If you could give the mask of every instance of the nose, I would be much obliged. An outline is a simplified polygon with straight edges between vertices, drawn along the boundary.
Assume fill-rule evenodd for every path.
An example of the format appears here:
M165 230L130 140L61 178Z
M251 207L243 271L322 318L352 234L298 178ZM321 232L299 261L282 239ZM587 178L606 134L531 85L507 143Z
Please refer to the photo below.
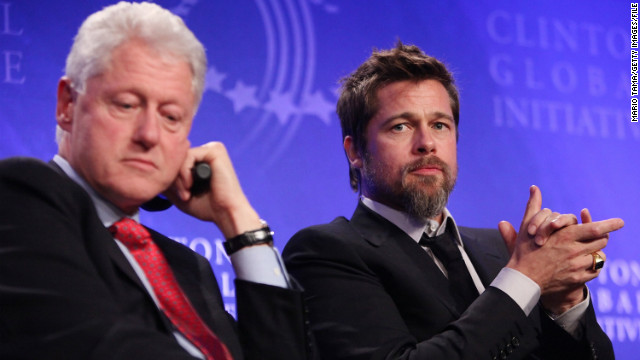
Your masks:
M414 134L414 153L421 155L425 155L436 151L436 146L433 135L431 132L431 128L420 126Z
M159 142L160 130L159 128L160 124L158 120L157 115L150 111L147 110L140 113L138 117L133 140L141 145L146 149L153 147Z

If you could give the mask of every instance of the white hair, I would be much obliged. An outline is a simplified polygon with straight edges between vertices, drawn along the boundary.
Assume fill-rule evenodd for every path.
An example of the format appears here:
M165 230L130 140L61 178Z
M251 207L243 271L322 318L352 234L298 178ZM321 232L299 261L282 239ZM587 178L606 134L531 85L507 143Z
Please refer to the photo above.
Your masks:
M193 74L192 81L192 87L196 101L196 110L203 95L207 64L204 46L186 26L181 18L156 4L146 2L138 3L131 3L122 1L114 5L108 6L99 11L92 14L85 20L79 29L67 58L65 72L74 90L82 94L85 90L87 80L104 72L110 63L112 51L120 45L130 40L139 40L158 52L172 59L184 59L189 65ZM56 137L59 142L62 130L58 126Z

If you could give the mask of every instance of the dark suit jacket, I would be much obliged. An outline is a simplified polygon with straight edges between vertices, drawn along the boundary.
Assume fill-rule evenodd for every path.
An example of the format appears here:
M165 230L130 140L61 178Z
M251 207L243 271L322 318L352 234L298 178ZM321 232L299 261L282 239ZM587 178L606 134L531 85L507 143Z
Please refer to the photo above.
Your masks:
M161 314L106 228L102 224L87 193L58 169L33 159L15 158L0 161L0 359L193 359L178 344L173 336L170 321ZM186 247L152 230L152 237L166 257L181 287L200 316L231 351L235 359L306 359L308 354L302 294L298 291L236 280L238 323L225 310L220 292L208 260Z
M591 304L584 318L584 339L577 342L537 308L527 318L514 301L503 292L488 286L508 260L507 249L496 230L459 228L466 249L486 289L462 315L456 311L447 289L447 280L423 248L396 226L360 203L350 221L341 217L328 224L307 228L294 235L282 253L288 270L304 287L311 324L320 356L324 359L427 359L431 360L480 359L589 359L596 354L598 359L613 359L612 345L598 325Z

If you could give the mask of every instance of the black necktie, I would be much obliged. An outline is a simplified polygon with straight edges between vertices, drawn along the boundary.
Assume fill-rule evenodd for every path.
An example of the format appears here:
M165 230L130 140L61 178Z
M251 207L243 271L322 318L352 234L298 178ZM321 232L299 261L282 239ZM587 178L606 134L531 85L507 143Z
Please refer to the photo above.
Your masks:
M444 266L447 270L451 295L455 299L458 310L462 313L475 299L479 295L462 257L461 253L455 243L454 236L455 230L452 223L448 222L445 232L441 235L429 238L425 233L420 240L419 244L430 248L437 259L441 261Z

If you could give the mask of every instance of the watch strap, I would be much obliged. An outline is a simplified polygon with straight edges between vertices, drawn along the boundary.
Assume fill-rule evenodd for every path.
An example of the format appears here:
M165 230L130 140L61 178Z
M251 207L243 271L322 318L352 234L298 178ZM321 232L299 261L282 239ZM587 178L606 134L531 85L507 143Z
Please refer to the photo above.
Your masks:
M246 232L229 239L223 243L226 252L229 256L243 248L249 246L257 245L262 244L266 244L273 245L273 233L269 227L265 225L265 227L259 229Z

